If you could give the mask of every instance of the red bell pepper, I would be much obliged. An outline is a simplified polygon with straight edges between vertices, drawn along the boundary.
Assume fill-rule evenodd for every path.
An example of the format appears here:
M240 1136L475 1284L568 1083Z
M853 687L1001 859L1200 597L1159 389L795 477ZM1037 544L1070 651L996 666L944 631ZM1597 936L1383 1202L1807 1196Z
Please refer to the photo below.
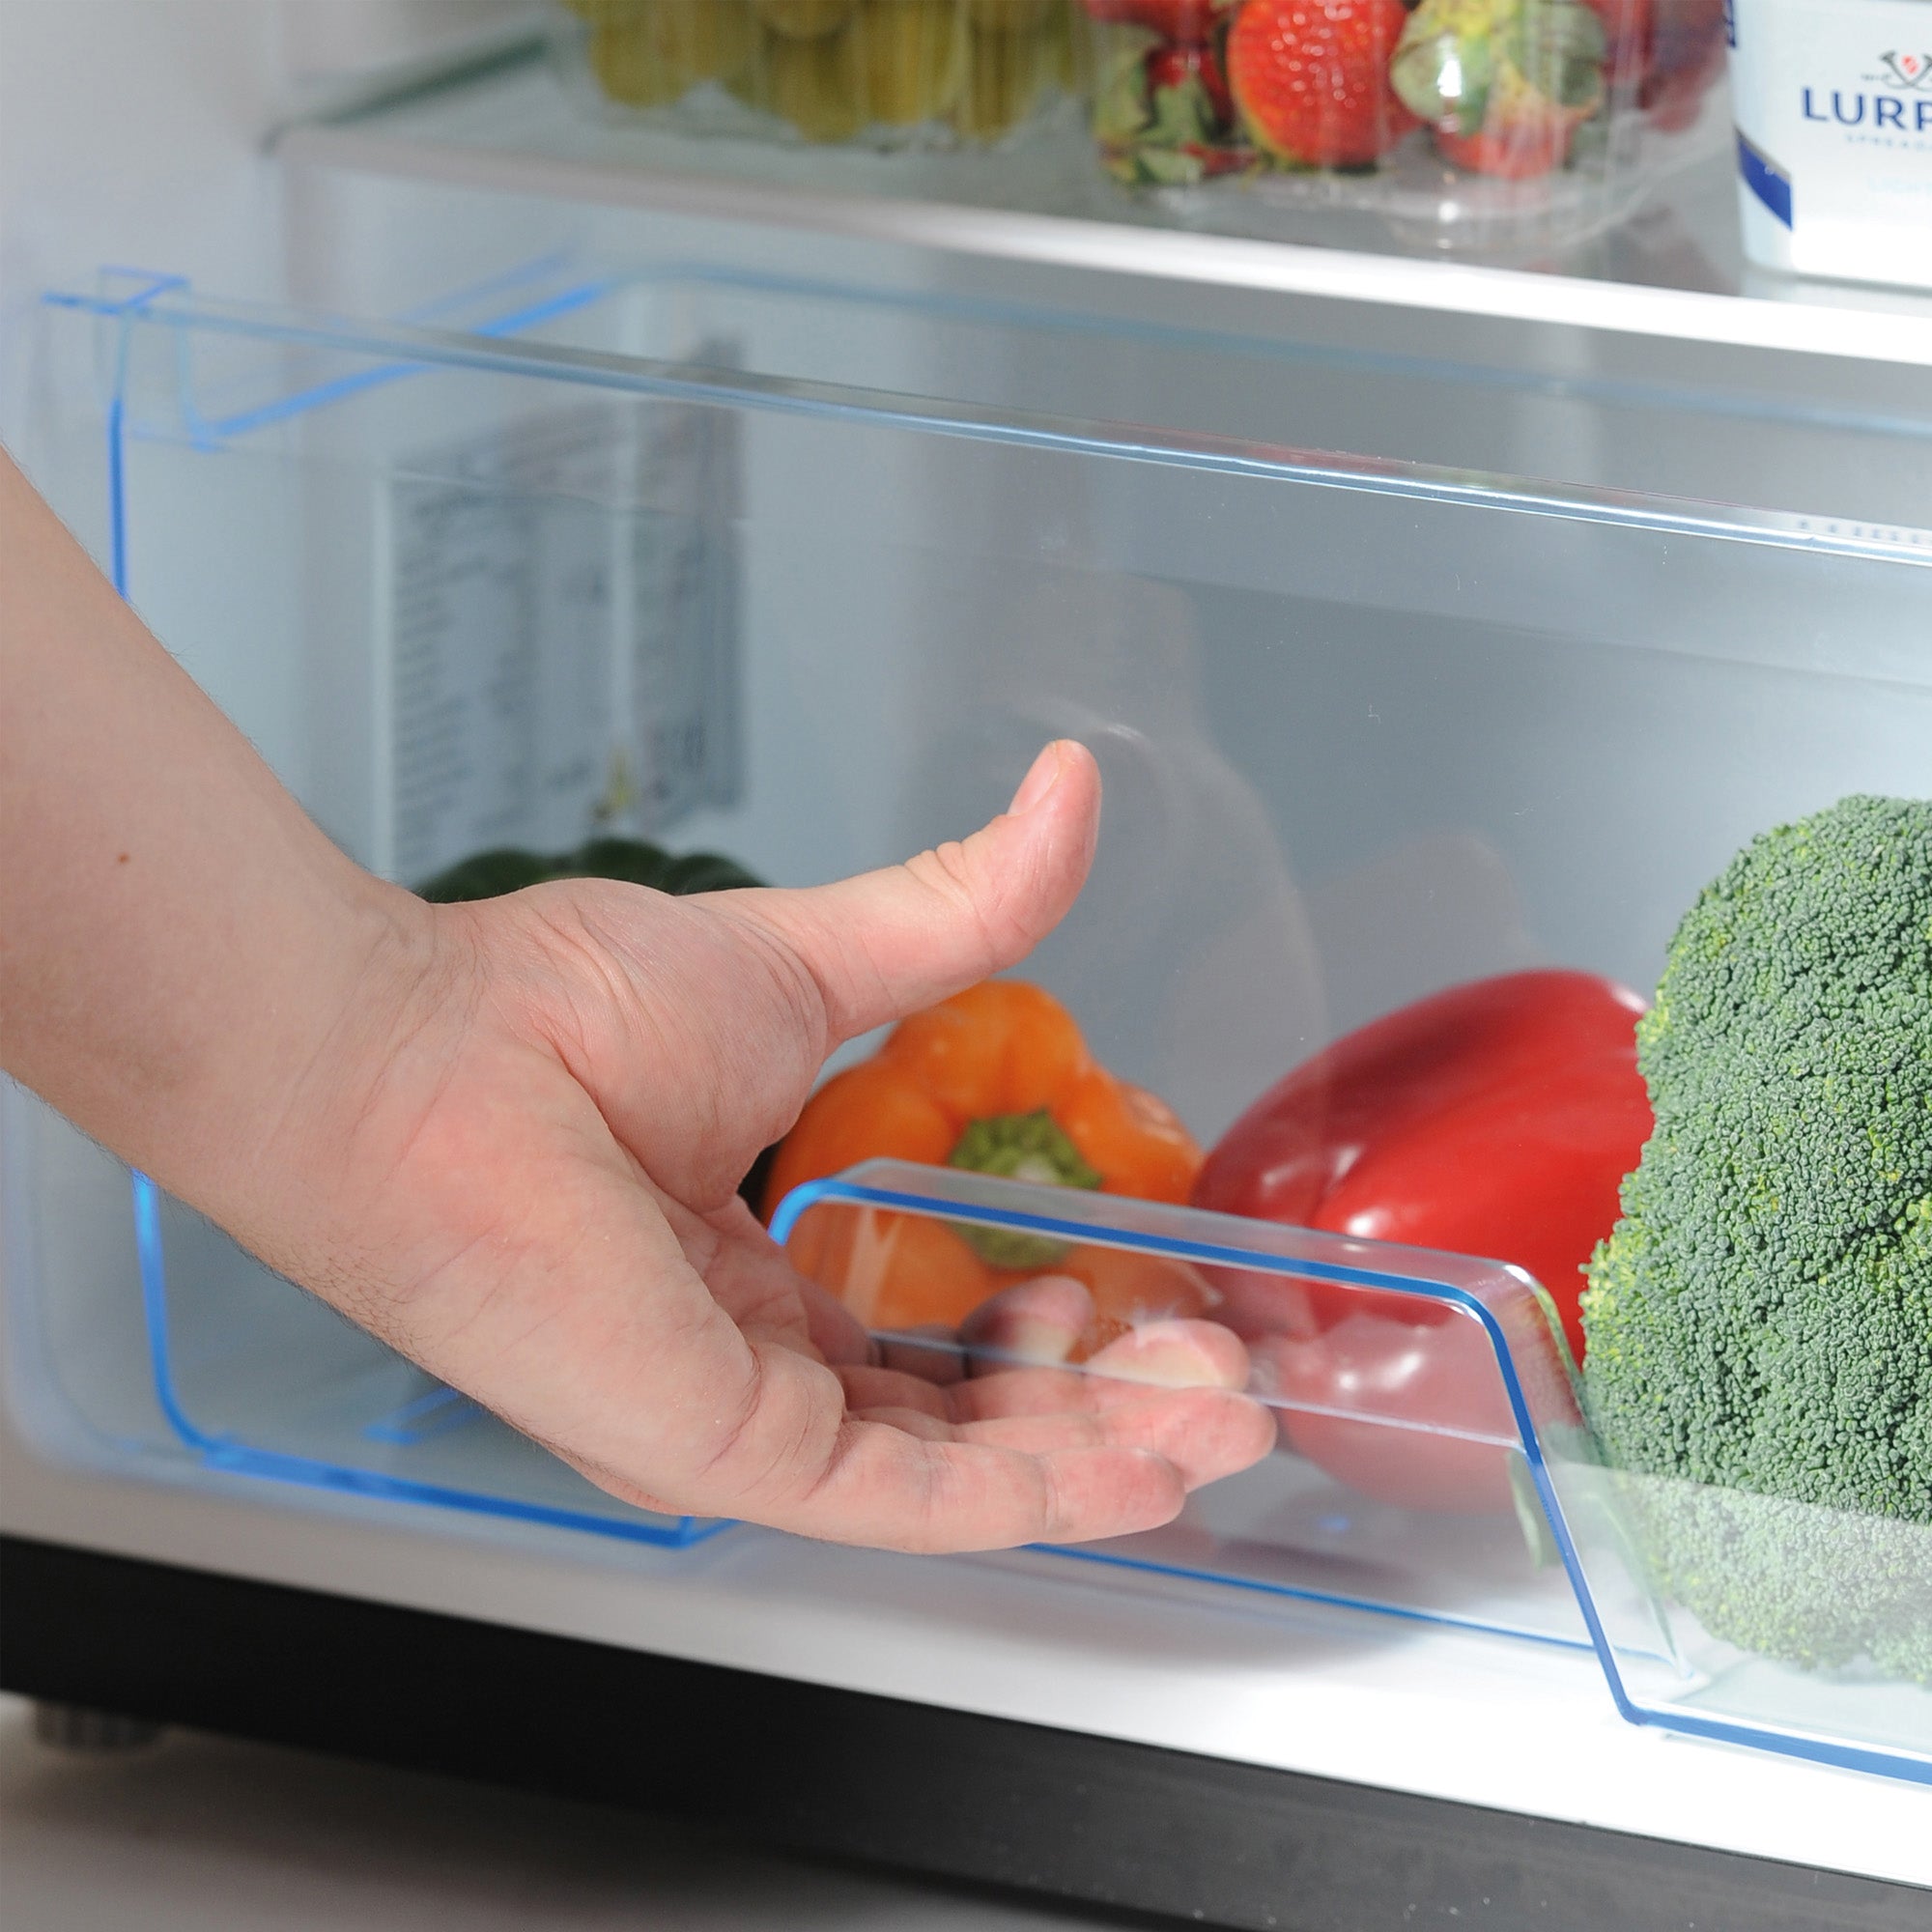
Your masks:
M1293 1406L1281 1410L1283 1435L1291 1447L1363 1495L1405 1508L1449 1513L1506 1513L1518 1506L1509 1467L1518 1431L1487 1331L1472 1317L1457 1314L1432 1325L1360 1312L1348 1314L1312 1337L1256 1340L1248 1344L1256 1377ZM1528 1333L1533 1307L1507 1311L1506 1329L1520 1367L1527 1371L1532 1414L1574 1420L1547 1337Z
M1524 1268L1552 1295L1573 1352L1581 1357L1580 1269L1619 1214L1618 1188L1652 1130L1647 1092L1635 1065L1634 1022L1644 1003L1628 989L1582 972L1543 969L1482 980L1437 993L1348 1035L1291 1073L1236 1121L1207 1160L1193 1193L1197 1205L1222 1211L1505 1261ZM1348 1419L1348 1411L1483 1435L1511 1434L1497 1375L1469 1319L1423 1298L1247 1274L1221 1279L1222 1318L1273 1363L1282 1395L1307 1406L1283 1412L1288 1441L1341 1480L1378 1499L1428 1509L1508 1509L1512 1504L1502 1453Z

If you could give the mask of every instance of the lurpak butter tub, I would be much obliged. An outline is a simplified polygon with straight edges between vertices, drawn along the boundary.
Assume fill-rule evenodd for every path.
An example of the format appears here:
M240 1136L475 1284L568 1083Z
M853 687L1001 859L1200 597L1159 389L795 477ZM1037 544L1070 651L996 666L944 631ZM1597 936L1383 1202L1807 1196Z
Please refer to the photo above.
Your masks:
M1746 252L1761 266L1835 278L1932 287L1932 0L1729 0L1730 60Z

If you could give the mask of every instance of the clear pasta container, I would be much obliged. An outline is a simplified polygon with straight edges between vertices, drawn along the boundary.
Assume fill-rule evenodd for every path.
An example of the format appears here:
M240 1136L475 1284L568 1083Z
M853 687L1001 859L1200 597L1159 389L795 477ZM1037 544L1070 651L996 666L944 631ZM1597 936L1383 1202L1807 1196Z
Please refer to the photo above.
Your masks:
M1537 248L1577 241L1619 219L1672 168L1706 154L1728 133L1725 116L1706 99L1724 69L1724 0L1084 0L1094 77L1094 133L1104 167L1121 184L1180 222L1298 239L1446 250Z
M686 131L895 149L994 143L1035 124L1051 105L1077 91L1086 43L1075 17L1079 0L562 0L554 38L559 59L605 113L647 116Z

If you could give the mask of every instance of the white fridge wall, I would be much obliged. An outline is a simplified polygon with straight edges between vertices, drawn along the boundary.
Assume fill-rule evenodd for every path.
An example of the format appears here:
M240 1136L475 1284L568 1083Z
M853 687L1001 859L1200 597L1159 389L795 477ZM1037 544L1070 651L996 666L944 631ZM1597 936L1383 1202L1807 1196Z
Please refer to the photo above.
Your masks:
M544 12L539 0L280 0L283 44L289 76L298 88L336 85L347 76L440 54L492 30L538 19Z
M11 443L31 432L31 362L24 351L33 305L49 286L86 286L103 264L162 270L241 295L273 295L283 287L283 173L263 148L275 120L303 99L383 66L427 55L531 14L530 0L0 0L0 432Z
M259 138L285 88L282 8L269 0L0 0L0 296L10 327L48 285L91 276L105 262L235 277L243 288L263 287L280 270L276 172L260 155Z

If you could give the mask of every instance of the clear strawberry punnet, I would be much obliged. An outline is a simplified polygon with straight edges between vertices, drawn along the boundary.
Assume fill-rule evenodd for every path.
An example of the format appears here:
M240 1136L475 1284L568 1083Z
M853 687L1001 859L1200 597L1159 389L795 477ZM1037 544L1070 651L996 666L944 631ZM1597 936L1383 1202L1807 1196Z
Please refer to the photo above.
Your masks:
M1252 231L1293 226L1297 213L1377 218L1427 246L1537 244L1581 235L1619 217L1665 167L1707 151L1717 117L1702 114L1703 97L1723 68L1723 0L1083 0L1094 43L1094 128L1106 170L1125 185L1166 197L1180 217ZM1217 180L1239 184L1206 202L1188 192ZM1357 239L1318 229L1308 239Z

